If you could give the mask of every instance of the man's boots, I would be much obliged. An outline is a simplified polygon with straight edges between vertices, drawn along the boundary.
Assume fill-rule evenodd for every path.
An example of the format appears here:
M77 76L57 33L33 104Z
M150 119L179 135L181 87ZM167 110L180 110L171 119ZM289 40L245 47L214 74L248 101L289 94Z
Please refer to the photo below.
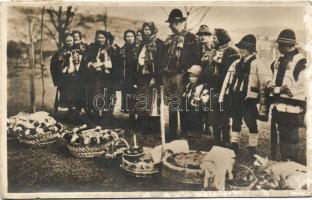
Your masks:
M221 143L223 147L228 148L230 148L231 145L230 140L230 126L228 125L223 125L221 128L222 139Z
M238 141L239 143L239 137L240 133L238 132L233 131L231 132L231 136L230 140L232 144L232 148L236 155L240 154L239 153L239 146Z
M249 136L248 138L249 146L248 151L249 151L248 153L252 156L256 154L256 150L258 138L258 134L256 133L249 133L248 136Z
M295 144L288 143L281 141L280 142L280 147L281 157L282 161L291 160L291 161L298 162L299 158L299 143L293 143Z
M221 146L221 130L219 126L215 125L213 125L213 135L214 145Z

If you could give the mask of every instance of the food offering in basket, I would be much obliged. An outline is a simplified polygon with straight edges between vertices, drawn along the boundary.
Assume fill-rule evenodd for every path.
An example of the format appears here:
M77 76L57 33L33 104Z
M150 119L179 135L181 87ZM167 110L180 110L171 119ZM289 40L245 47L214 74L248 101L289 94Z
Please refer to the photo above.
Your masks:
M30 114L24 113L20 113L15 116L9 118L7 125L8 133L8 137L16 138L22 143L23 143L35 146L41 146L55 142L61 135L63 128L62 124L58 123L53 117L49 116L49 113L42 111Z
M71 154L77 157L82 157L89 158L99 156L108 152L115 147L116 143L123 138L124 131L121 129L116 129L112 130L103 128L100 126L94 127L96 128L91 128L86 125L84 125L75 128L71 131L64 131L63 137Z
M127 172L131 175L135 176L136 177L148 177L155 174L159 172L159 166L154 163L153 160L151 153L151 149L149 148L143 148L138 146L137 143L136 139L136 135L134 133L134 144L131 148L124 150L124 152L122 156L122 162L121 167Z
M253 171L251 168L245 165L239 164L235 164L233 168L233 179L228 180L227 183L227 189L230 190L251 190L255 185L258 181L258 180Z
M170 179L174 181L190 184L202 184L204 181L204 172L201 170L200 165L207 152L199 151L188 151L190 152L185 152L175 153L171 155L166 156L163 160L162 175L163 176Z
M234 161L235 155L233 151L225 148L214 146L209 152L199 151L192 151L176 153L167 156L163 158L162 176L166 177L174 181L190 184L203 184L205 190L225 190L226 179L227 177L232 178L232 172Z

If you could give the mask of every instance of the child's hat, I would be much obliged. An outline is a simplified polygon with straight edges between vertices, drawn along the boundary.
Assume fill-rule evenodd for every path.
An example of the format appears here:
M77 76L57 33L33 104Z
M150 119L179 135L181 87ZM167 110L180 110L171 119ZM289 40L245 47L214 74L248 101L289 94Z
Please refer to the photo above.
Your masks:
M201 75L202 73L202 67L199 65L193 65L186 71L188 72L190 76L197 77Z

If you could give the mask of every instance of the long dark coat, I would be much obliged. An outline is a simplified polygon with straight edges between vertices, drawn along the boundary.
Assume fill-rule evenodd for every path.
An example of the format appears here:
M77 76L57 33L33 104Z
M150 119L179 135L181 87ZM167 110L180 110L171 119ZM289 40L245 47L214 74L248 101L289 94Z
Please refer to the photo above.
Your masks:
M138 55L141 51L146 44L147 50L148 52L148 47L150 44L150 42L154 42L155 48L151 55L146 54L145 63L143 67L138 65L137 69L136 78L136 83L137 87L135 91L136 97L135 111L138 115L147 116L158 116L160 109L159 110L160 104L160 90L161 78L162 64L164 53L164 42L157 38L147 42L143 42L141 46ZM156 80L156 84L151 88L150 83L152 79Z
M78 65L76 70L72 72L65 69L70 65L70 57L73 56L69 53L75 51L71 50L67 50L63 48L58 51L52 56L50 64L50 68L52 79L54 84L57 88L57 93L55 101L55 110L58 106L63 107L69 107L67 108L75 107L77 108L84 107L86 103L85 100L85 89L82 80L83 79L81 66ZM78 53L81 59L82 55Z
M122 62L121 68L122 82L122 112L129 113L134 113L135 95L134 85L136 84L137 67L138 63L138 48L134 45L136 44L130 45L125 44L121 49L120 52L120 59Z
M97 71L93 68L88 66L89 63L96 63L98 54L101 49L97 44L91 44L86 51L83 60L82 64L82 68L84 76L84 81L86 85L87 91L87 98L88 110L92 112L98 113L99 110L106 111L110 113L113 113L116 97L116 89L120 75L119 73L120 63L118 59L118 52L112 48L105 47L108 56L112 64L112 69L108 69L109 73L107 73L103 70L101 71ZM104 61L103 58L100 57L102 63Z

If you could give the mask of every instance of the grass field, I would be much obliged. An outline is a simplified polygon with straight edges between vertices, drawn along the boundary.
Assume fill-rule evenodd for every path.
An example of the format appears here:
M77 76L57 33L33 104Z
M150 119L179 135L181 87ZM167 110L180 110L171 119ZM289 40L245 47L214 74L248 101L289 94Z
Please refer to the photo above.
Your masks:
M41 148L33 148L19 143L15 140L8 140L8 174L9 192L58 192L103 191L175 191L179 190L190 191L202 190L201 186L181 184L177 184L165 179L160 176L148 179L138 179L128 176L125 172L120 169L118 161L107 161L102 157L90 159L84 159L71 156L67 148L63 143L59 141L54 144ZM21 111L29 111L29 76L27 66L9 70L8 76L8 116L16 114ZM258 154L264 157L270 157L270 123L259 122L259 131ZM46 90L44 111L52 112L55 94L56 90L49 75L49 70L45 77ZM143 146L152 147L160 144L160 133L147 134L137 130L138 143ZM241 150L241 154L236 161L249 165L251 164L248 156L246 147L248 142L247 130L244 125L240 142ZM114 114L117 119L113 125L117 128L123 128L127 123L127 116L119 112L120 103L118 100ZM301 163L306 164L306 132L303 128L300 133L300 157ZM41 86L40 71L37 69L35 82L36 92L36 104L39 111L41 107ZM190 148L194 150L206 150L209 142L203 138L201 140L193 141L189 141ZM126 133L126 137L132 144L132 138L133 130L129 129ZM69 128L73 126L64 121ZM9 61L9 64L14 64L14 61Z

